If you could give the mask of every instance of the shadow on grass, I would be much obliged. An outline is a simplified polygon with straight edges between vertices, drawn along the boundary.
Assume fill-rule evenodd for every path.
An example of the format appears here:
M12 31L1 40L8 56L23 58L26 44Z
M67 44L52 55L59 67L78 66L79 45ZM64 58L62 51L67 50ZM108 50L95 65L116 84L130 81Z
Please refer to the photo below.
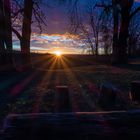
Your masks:
M116 65L113 66L124 69L136 71L140 71L140 64L125 64L121 65L123 64L119 65L120 64Z

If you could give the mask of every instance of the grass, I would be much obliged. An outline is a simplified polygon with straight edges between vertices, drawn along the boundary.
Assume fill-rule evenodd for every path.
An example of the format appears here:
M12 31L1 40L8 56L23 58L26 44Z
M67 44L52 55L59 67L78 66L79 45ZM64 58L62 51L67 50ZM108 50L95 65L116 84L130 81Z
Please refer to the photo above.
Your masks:
M123 95L124 102L120 103L120 106L116 109L121 109L123 103L125 105L123 109L130 109L134 105L132 104L128 101L128 95L130 88L130 83L135 80L140 80L140 71L127 68L118 67L102 64L98 64L85 59L83 63L79 59L75 61L75 58L69 59L70 63L64 62L64 69L59 69L54 66L56 68L51 68L53 61L49 62L47 57L39 59L34 59L34 67L32 71L19 73L15 72L7 73L0 73L0 83L1 81L0 90L0 119L2 124L4 118L10 113L27 113L50 112L54 112L55 102L55 86L60 85L68 85L70 92L70 99L73 111L99 111L103 109L99 107L97 101L98 96L97 93L100 87L103 83L107 83L112 84L119 88L122 92L122 97ZM93 91L89 88L93 86ZM139 108L139 105L135 105L134 106ZM78 67L75 67L79 61Z

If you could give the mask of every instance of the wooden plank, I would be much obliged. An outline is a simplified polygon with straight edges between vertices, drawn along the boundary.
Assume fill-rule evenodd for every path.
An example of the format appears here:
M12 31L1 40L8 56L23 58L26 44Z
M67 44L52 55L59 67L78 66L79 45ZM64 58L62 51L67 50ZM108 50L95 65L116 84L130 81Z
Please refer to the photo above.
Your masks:
M4 134L11 137L15 140L30 139L42 140L46 139L51 140L60 140L58 139L65 140L63 139L72 140L78 140L76 139L84 140L103 139L107 138L112 139L120 139L133 138L136 136L140 136L140 110L134 110L130 111L121 111L99 112L88 112L66 113L59 113L33 114L11 115L9 115L6 119L4 127Z

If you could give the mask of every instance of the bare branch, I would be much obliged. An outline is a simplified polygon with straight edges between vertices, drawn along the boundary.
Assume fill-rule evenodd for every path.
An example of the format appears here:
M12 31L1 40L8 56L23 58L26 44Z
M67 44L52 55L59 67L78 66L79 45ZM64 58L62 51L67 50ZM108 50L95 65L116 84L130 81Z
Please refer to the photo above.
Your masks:
M18 16L18 14L19 14L23 13L23 9L20 9L14 13L12 13L12 18L14 18Z
M22 37L18 31L12 27L12 31L15 33L19 40L23 39L22 38Z
M130 19L134 17L140 10L140 8L139 6L136 10L135 8L135 11L131 13L130 18Z

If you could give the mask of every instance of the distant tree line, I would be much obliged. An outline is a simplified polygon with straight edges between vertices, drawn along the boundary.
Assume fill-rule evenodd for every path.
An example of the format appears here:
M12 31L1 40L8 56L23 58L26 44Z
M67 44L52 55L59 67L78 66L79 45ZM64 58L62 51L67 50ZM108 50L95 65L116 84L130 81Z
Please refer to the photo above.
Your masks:
M140 48L139 44L140 32L140 28L139 24L140 20L140 15L139 13L140 9L140 5L136 6L134 0L100 0L96 2L91 0L87 1L87 9L85 14L80 8L79 5L80 0L74 0L74 4L75 4L71 10L71 19L72 31L79 33L82 37L82 40L84 35L91 49L92 54L94 54L98 55L99 45L101 42L103 48L104 46L105 54L112 54L112 63L127 63L128 57L129 56L136 54Z

